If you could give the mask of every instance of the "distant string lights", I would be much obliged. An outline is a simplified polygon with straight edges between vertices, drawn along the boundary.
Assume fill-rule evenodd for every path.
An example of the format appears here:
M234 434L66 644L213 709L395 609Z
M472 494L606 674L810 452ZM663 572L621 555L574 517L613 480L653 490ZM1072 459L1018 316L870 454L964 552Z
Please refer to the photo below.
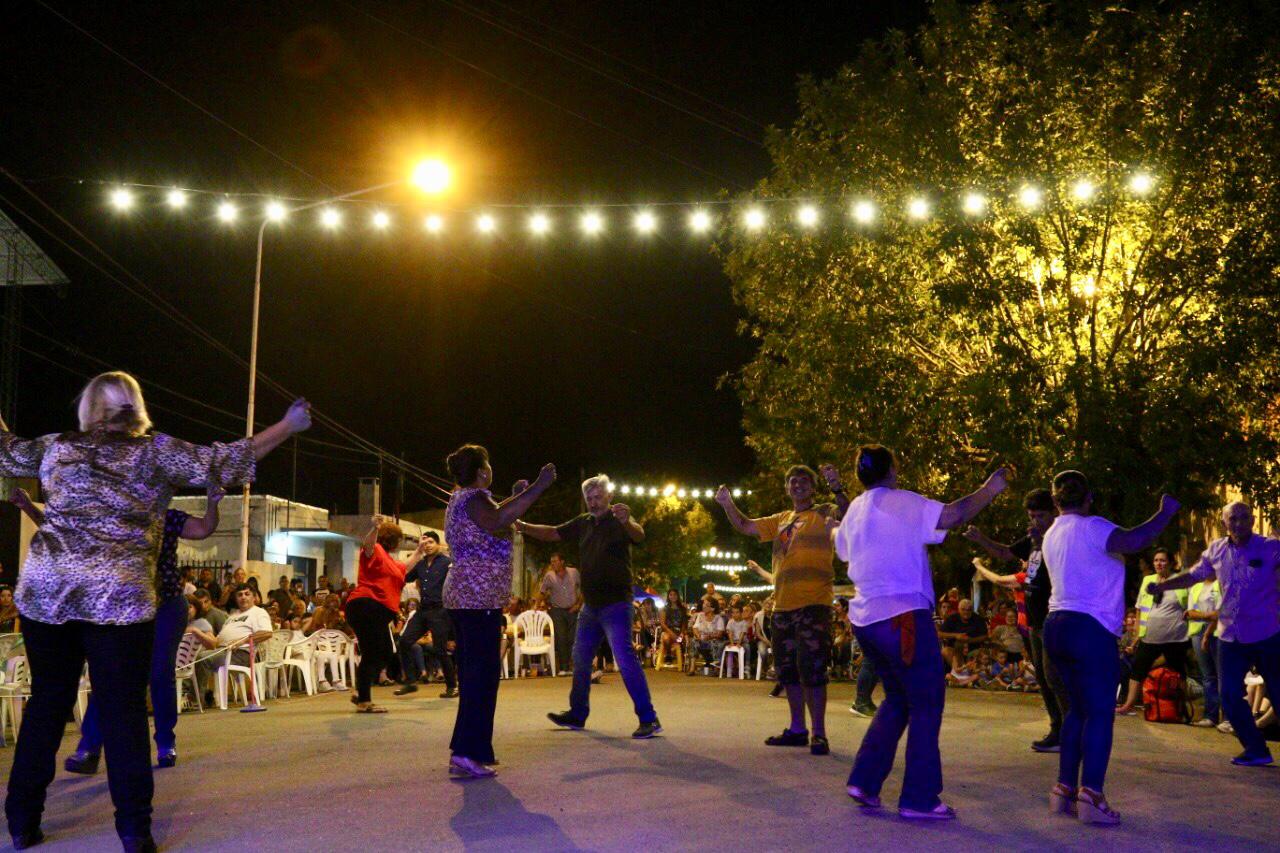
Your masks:
M708 235L718 226L739 226L745 233L760 233L771 227L813 232L842 223L865 232L896 215L920 225L951 209L973 221L990 216L1002 197L970 188L951 195L919 193L895 201L867 196L834 200L763 199L752 202L722 200L687 203L564 205L525 205L503 204L411 214L401 205L375 206L363 201L318 202L311 199L271 198L255 193L217 193L186 188L127 183L109 186L106 199L109 207L123 216L157 208L199 216L206 210L217 222L230 226L244 218L282 223L293 218L291 207L319 208L304 215L326 230L335 231L347 226L382 231L394 229L417 230L432 236L469 232L481 238L519 231L535 240L561 233L576 233L585 239L598 238L617 228L647 238L681 226L694 235ZM1082 176L1053 189L1031 182L1019 184L1003 197L1011 207L1029 216L1043 210L1052 196L1067 205L1084 206L1095 202L1102 192L1097 182ZM1128 173L1122 189L1134 198L1147 197L1159 183L1153 174L1141 169ZM435 188L448 178L435 168L425 164L413 180L420 186Z
M688 488L669 483L662 486L627 484L614 484L614 496L645 498L674 497L678 499L707 500L714 499L716 488ZM733 488L730 493L736 498L752 494L752 490L744 490L740 488Z

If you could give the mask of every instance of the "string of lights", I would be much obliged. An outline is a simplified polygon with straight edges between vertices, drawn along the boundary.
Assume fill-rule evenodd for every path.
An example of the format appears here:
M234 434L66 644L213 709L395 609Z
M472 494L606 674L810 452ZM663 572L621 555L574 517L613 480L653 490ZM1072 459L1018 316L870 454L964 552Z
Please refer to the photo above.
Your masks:
M585 238L599 238L620 224L642 237L657 235L672 219L681 220L692 234L709 235L718 225L737 225L748 233L762 232L772 224L788 224L803 231L815 231L827 223L842 223L866 231L895 216L921 224L951 209L974 221L987 217L1002 203L1012 204L1021 214L1031 215L1045 208L1051 199L1083 208L1117 189L1087 178L1078 178L1059 188L1026 182L1007 194L988 194L973 188L960 193L920 192L903 199L813 197L809 199L779 198L748 201L729 199L689 202L562 204L491 204L466 208L443 207L414 215L408 205L352 200L332 201L263 195L259 192L233 193L136 183L108 184L107 204L120 215L161 207L173 214L188 212L207 214L226 227L245 219L282 223L291 218L291 207L314 209L315 224L328 231L338 231L350 219L362 221L365 228L384 232L403 225L433 235L468 232L483 238L512 230L523 231L532 238L547 238L561 230L577 230ZM1130 172L1122 188L1132 198L1145 198L1153 192L1158 180L1148 170ZM448 182L445 176L415 175L417 185L443 187Z
M761 585L757 586L721 587L716 587L716 591L722 594L752 594L766 592L771 592L775 589L773 585Z
M744 565L716 564L711 564L705 563L701 565L704 571L731 574L741 574L749 571L748 567Z
M715 497L716 488L695 488L691 489L671 484L660 486L629 484L615 485L615 494L623 496L632 496L638 498L674 497L681 499L709 500ZM752 490L744 490L740 488L733 488L730 493L736 498L752 494Z

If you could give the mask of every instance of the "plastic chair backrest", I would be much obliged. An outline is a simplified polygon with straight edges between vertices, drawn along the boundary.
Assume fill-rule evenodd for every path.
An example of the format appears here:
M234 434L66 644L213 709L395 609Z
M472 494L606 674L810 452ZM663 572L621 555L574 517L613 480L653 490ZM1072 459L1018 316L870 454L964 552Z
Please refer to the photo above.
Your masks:
M5 664L6 674L5 683L9 685L30 685L30 677L26 655L15 655L7 660Z
M286 649L292 638L292 631L288 629L279 629L274 631L272 637L258 646L259 652L259 661L269 663L277 663L284 660Z
M517 616L515 620L516 635L521 638L522 645L536 646L545 644L547 640L546 636L552 628L552 622L547 612L534 610L527 610Z
M0 635L0 661L5 661L17 654L19 654L23 644L23 636L19 633L6 633Z
M310 639L314 649L318 652L334 654L341 654L345 653L348 641L348 637L343 633L335 629L323 629L312 634Z
M179 645L175 659L175 669L183 669L193 664L202 649L199 639L193 634L188 633L184 635Z

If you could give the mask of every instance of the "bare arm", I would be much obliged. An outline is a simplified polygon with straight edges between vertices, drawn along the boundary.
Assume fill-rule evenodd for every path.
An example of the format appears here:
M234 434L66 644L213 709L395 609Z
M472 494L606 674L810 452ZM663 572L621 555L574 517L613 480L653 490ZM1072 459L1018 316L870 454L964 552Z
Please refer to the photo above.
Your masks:
M533 484L508 498L500 504L495 504L491 501L472 499L467 503L466 510L470 518L489 533L496 533L508 528L525 513L549 486L554 482L556 475L555 465L549 463L543 467Z
M721 485L716 492L715 499L723 508L731 525L740 533L758 538L759 532L755 521L746 517L737 507L727 486Z
M425 551L427 539L422 536L417 547L406 563L406 581L408 578L408 574L416 569L416 568L426 556Z
M15 487L12 492L9 500L16 505L22 512L28 516L37 527L43 524L44 520L44 514L42 510L35 505L30 496L25 490L19 487Z
M970 525L965 530L962 535L967 539L977 545L989 555L1002 563L1010 563L1019 559L1011 550L1007 544L994 541L985 535L977 527Z
M294 434L308 429L311 425L310 405L303 397L293 402L283 418L278 422L251 437L256 460L260 460Z
M850 504L850 501L842 484L838 470L831 464L822 464L819 469L836 499L837 512L835 517L836 521L842 520Z
M371 517L371 527L362 539L361 546L363 553L368 557L372 556L374 552L374 548L376 544L378 528L386 521L386 517L380 514L376 514Z
M974 558L972 562L978 574L984 579L992 583L1008 589L1016 589L1021 586L1017 579L1016 575L998 575L983 566L978 558Z
M995 499L1008 485L1009 470L1000 466L984 483L981 487L971 494L945 505L940 515L937 526L938 530L949 530L967 523L975 517Z
M623 526L633 544L641 544L645 538L644 528L632 517L628 505L619 503L611 506L611 512Z
M209 486L207 490L207 507L205 516L201 518L189 517L184 524L181 533L181 538L191 540L202 540L208 537L217 529L219 522L219 502L226 493L220 486L215 484Z
M747 566L768 583L772 584L776 581L774 574L766 570L759 564L753 560L747 560Z
M561 538L555 526L547 525L533 524L521 521L516 521L516 529L524 535L539 541L550 542L560 542Z
M1107 552L1124 554L1139 552L1151 546L1172 520L1180 508L1179 502L1168 494L1162 496L1160 509L1149 520L1133 528L1126 529L1118 528L1109 535L1106 545ZM1202 578L1192 578L1189 572L1156 585L1165 590L1192 586Z

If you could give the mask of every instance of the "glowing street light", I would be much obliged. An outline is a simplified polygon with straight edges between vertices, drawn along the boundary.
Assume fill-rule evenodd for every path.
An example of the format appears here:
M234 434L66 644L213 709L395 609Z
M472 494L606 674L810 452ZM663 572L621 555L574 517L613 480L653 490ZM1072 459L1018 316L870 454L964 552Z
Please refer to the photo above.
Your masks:
M865 225L869 224L875 219L876 213L875 205L870 200L862 200L855 203L852 210L852 214L855 221L860 224Z
M340 226L342 217L340 211L334 208L326 208L321 211L320 220L323 227L330 229L335 229Z
M424 221L424 227L426 231L432 234L438 234L442 232L444 228L444 219L438 214L429 214Z
M689 227L696 233L706 233L711 227L712 223L712 219L709 213L704 210L695 210L689 217Z
M1138 195L1146 195L1153 189L1154 183L1154 179L1148 172L1138 172L1133 175L1129 182L1129 187L1132 192Z
M757 207L754 207L747 210L743 217L744 224L749 231L758 231L765 226L767 219L764 211Z
M1038 208L1041 204L1042 200L1042 193L1040 189L1032 185L1024 185L1020 190L1018 196L1020 204L1026 209L1030 210Z
M986 211L987 205L987 200L982 194L975 192L969 192L963 197L962 208L965 213L972 216L977 216L981 215Z
M587 235L592 236L600 234L604 229L605 221L599 212L591 211L584 214L581 219L581 228Z
M797 212L797 221L802 227L809 228L816 226L820 218L818 209L812 205L803 205Z
M909 216L913 219L918 220L922 220L928 217L930 213L930 206L928 200L922 197L916 197L909 202L907 210Z
M231 201L224 201L218 205L216 213L219 220L226 224L233 223L238 217L239 210Z
M389 227L391 220L390 215L384 211L376 211L371 218L371 223L373 227L380 230L384 230Z
M535 213L530 217L529 224L529 228L532 233L539 236L545 235L550 231L551 225L551 219L544 213Z
M656 497L658 494L658 489L655 487L649 487L648 493L650 497Z
M267 219L272 222L280 222L285 219L287 212L285 206L278 201L271 201L265 205L264 212Z
M1092 199L1096 191L1095 185L1089 179L1080 179L1072 186L1072 194L1075 199L1080 202L1087 202Z
M178 210L185 208L188 201L188 194L179 189L175 188L169 191L166 196L166 202L171 209Z
M497 228L497 222L494 216L486 213L479 216L476 220L476 227L479 232L483 234L491 234L495 232Z
M132 192L125 188L118 188L110 193L110 204L117 210L123 212L132 209L135 203L135 198Z
M411 183L428 194L439 194L446 190L452 182L452 172L448 165L439 159L429 159L421 162L414 168L411 179Z
M651 234L657 229L658 221L654 213L648 210L644 210L637 213L634 219L634 225L637 231L642 234Z

